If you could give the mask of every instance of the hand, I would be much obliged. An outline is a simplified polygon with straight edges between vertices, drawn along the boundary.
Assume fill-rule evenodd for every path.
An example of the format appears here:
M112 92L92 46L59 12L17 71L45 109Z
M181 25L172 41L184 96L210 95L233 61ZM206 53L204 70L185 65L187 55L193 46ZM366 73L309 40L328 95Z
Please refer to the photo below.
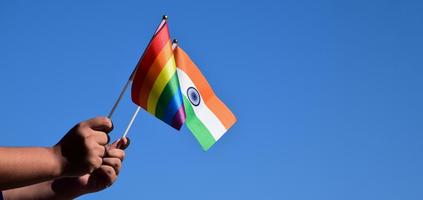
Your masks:
M92 119L82 122L73 127L53 148L60 159L61 172L61 176L79 176L90 173L97 169L99 169L102 165L106 149L105 145L108 143L109 139L108 133L112 131L113 127L111 120L105 117L97 117Z
M44 169L46 175L50 171L59 168L59 160L63 160L62 163L65 172L59 175L55 175L53 180L47 180L43 182L31 180L25 180L25 185L19 182L12 187L5 188L3 192L5 199L73 199L83 194L95 192L102 190L114 183L120 170L125 154L123 150L129 146L129 139L125 138L117 141L110 145L102 146L107 143L108 138L105 133L108 133L112 128L111 122L106 118L95 118L79 124L70 130L58 144L53 147L53 150L32 148L25 152L31 156L22 158L26 161L24 165L17 165L13 167L18 168L24 166L28 166L27 171L34 171L34 165L36 170L48 165L48 162L53 162L52 168L48 167ZM4 156L19 157L22 151L10 151L2 154L0 150L0 155ZM88 161L97 159L100 158L100 164L98 167ZM6 183L16 179L16 175L13 175ZM25 169L21 173L17 173L18 175L25 174ZM44 152L47 156L40 157ZM89 171L88 173L80 174L84 171ZM46 161L46 162L37 163L36 161ZM101 150L97 147L101 145ZM78 170L78 166L82 168ZM58 172L53 174L60 174Z
M104 189L108 187L115 182L119 173L125 154L124 150L129 146L129 138L123 138L116 141L107 148L106 156L103 159L103 163L99 168L95 170L91 173L83 175L79 177L69 177L61 178L56 180L52 183L51 187L55 192L57 194L65 199L72 199L84 194L89 193L96 192Z
M90 193L99 191L104 189L108 187L114 183L120 171L121 167L125 154L124 150L129 146L129 139L123 138L116 141L107 148L106 155L103 159L103 163L100 168L96 170L89 174L87 174L78 178L78 182L80 186L80 190L86 193Z

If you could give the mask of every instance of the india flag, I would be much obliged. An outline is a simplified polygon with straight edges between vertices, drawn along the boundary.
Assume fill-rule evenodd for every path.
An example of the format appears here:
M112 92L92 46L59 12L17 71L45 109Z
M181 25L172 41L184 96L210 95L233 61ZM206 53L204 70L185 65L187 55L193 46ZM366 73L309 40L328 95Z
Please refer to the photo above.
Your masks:
M234 115L218 97L217 97L206 79L198 68L184 51L174 43L174 56L175 58L179 83L185 109L186 119L185 123L190 131L191 131L201 145L203 150L207 150L220 139L225 132L236 122L236 118Z

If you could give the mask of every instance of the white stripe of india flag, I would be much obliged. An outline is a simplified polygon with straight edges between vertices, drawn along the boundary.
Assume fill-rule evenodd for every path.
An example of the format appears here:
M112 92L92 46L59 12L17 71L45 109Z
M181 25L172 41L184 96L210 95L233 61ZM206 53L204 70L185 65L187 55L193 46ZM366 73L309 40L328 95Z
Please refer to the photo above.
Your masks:
M186 116L186 120L185 123L190 131L191 131L205 151L207 150L220 139L225 132L236 122L236 118L234 115L219 98L215 96L214 92L206 79L198 68L181 48L174 44L174 55L177 67L177 72L184 104Z

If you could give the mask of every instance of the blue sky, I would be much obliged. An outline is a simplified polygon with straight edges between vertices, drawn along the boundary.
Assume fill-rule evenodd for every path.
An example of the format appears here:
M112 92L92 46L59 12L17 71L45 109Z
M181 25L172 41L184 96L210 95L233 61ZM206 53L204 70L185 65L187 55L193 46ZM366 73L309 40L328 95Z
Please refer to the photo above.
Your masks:
M0 101L0 122L1 146L52 146L77 122L99 115L106 115L149 40L162 15L168 14L171 33L202 70L220 98L231 108L238 118L237 124L208 152L204 152L185 126L179 133L143 111L137 119L129 135L132 140L122 172L114 186L102 192L85 196L81 199L261 199L352 199L423 199L423 122L423 78L423 3L419 1L228 1L21 1L0 1L0 81L2 97ZM119 138L136 106L130 101L128 92L114 117L115 129L111 137Z

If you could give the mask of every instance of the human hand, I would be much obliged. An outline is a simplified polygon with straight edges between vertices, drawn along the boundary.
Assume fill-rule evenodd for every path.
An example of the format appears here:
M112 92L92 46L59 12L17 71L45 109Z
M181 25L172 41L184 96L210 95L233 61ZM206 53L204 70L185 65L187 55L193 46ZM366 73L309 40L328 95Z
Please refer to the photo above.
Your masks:
M94 172L94 170L99 169L102 165L104 156L106 152L106 148L105 146L109 141L108 133L112 131L113 127L112 121L105 117L97 117L80 123L79 123L70 130L53 148L59 158L61 169L60 176L80 176Z
M103 158L103 164L96 170L89 174L87 174L78 178L79 187L82 192L86 193L90 193L99 191L104 189L108 187L114 183L120 171L125 154L124 150L129 146L129 138L123 138L116 141L107 148L106 154Z
M113 125L109 119L102 117L98 117L79 123L74 127L61 139L59 143L52 148L32 148L25 154L30 154L30 157L24 157L23 160L30 160L23 166L30 166L26 171L33 171L43 167L46 175L59 168L58 172L53 172L49 178L54 180L47 180L43 182L30 180L26 180L16 183L14 189L8 188L3 193L6 199L73 199L83 194L95 192L102 190L114 183L120 171L125 152L123 150L129 146L129 138L124 138L119 140L110 145L106 145L109 139L107 134L113 129ZM15 157L21 155L20 151L14 150L2 156L10 155ZM33 162L38 160L47 161L39 163ZM20 169L25 174L25 170ZM50 167L44 167L50 164ZM16 179L16 176L12 177Z
M97 192L104 189L108 187L115 182L119 173L125 154L124 150L128 147L130 142L128 138L123 138L116 141L112 144L108 146L105 157L103 157L103 164L99 168L95 170L91 173L87 174L77 177L69 177L61 178L56 180L52 183L51 187L57 195L64 198L62 199L72 199L84 194L90 193Z

